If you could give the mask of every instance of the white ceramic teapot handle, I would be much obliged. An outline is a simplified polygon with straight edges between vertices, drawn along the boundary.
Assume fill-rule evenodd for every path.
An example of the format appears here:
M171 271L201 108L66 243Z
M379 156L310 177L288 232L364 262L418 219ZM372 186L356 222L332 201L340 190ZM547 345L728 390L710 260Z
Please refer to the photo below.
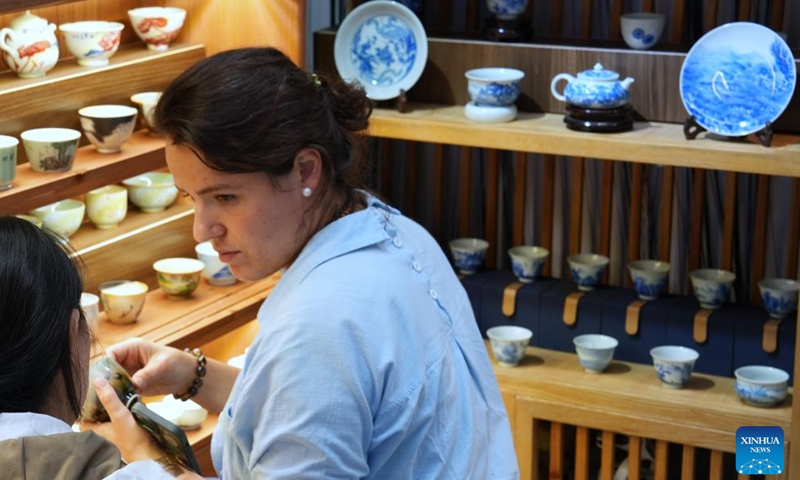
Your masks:
M18 52L12 48L7 45L7 40L11 40L13 43L13 37L15 34L13 30L9 28L2 28L0 31L0 48L14 58L18 60L19 58Z
M566 97L562 94L558 92L557 87L557 83L562 80L566 80L568 83L576 79L571 75L566 73L557 74L553 79L551 83L551 92L555 98L561 101L566 101Z

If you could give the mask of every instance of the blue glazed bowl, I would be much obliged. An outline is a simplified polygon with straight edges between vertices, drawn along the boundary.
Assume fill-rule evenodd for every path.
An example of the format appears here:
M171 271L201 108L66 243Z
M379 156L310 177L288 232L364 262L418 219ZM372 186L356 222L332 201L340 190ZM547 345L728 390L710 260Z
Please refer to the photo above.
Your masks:
M466 71L465 75L468 81L468 92L473 103L478 106L509 106L514 104L520 94L520 84L525 75L522 71L510 68L479 68Z
M466 275L473 274L482 267L487 249L490 243L482 239L472 238L459 238L451 241L449 245L452 257L456 268L461 273Z
M650 353L652 358L656 373L663 386L675 389L682 388L690 378L693 368L695 362L699 356L698 352L690 348L679 346L661 346L651 349Z
M536 280L537 277L541 276L545 262L549 254L549 250L542 247L534 246L517 246L509 249L508 251L511 261L513 273L521 283L530 283Z
M530 330L523 327L507 325L494 327L487 330L486 334L490 341L491 348L496 360L501 366L510 367L516 366L523 358L527 347L533 334Z
M582 291L591 291L601 284L606 268L609 263L609 258L605 256L597 254L577 254L568 256L567 261L569 265L573 281L578 285L578 289Z
M798 301L798 291L800 291L800 282L790 279L772 278L770 279L764 279L758 282L760 292L763 306L773 318L784 318L797 309Z
M648 301L655 300L664 289L667 283L669 277L670 267L670 263L654 260L637 260L628 264L628 268L633 282L634 287L640 299Z
M736 277L733 273L725 270L715 269L699 269L691 272L690 277L693 288L694 294L697 298L702 308L711 310L720 308L724 302L728 300L733 282Z
M767 366L742 366L735 371L736 382L734 387L741 400L750 405L761 407L771 407L779 404L787 397L789 374L783 370Z
M598 334L586 334L577 336L573 340L579 361L586 371L590 373L599 373L606 369L612 360L615 350L618 345L618 341L614 338L606 335Z

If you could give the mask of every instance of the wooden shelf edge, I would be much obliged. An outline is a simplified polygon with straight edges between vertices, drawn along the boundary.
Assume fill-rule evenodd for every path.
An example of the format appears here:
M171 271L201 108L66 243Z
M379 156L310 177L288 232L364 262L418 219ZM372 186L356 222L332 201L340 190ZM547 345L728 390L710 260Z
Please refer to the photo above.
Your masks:
M781 134L775 136L772 147L764 147L751 141L727 140L706 133L693 140L685 140L682 125L651 122L637 122L633 131L609 134L578 132L567 129L563 124L563 114L520 113L516 121L500 124L472 123L464 117L462 106L411 104L410 113L400 113L395 110L380 108L374 110L367 135L393 139L576 157L634 162L661 165L800 177L800 136Z

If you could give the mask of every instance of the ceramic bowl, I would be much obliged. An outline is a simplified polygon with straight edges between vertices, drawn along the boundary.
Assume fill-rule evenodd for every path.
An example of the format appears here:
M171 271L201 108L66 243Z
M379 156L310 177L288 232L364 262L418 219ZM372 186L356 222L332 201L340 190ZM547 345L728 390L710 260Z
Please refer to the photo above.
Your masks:
M146 43L148 49L159 51L167 50L171 42L178 36L184 23L186 15L186 10L175 7L145 7L129 10L128 15L133 29L139 38Z
M711 310L720 308L724 302L728 300L733 282L736 277L733 273L725 270L715 269L700 269L690 272L690 277L693 288L694 294L697 298L702 308Z
M637 260L628 264L628 268L633 282L634 288L641 300L655 300L664 289L668 281L670 269L670 263L654 260Z
M679 346L661 346L651 349L650 353L652 358L656 373L663 386L676 389L681 388L686 384L692 373L695 362L699 356L698 352L690 348Z
M515 105L503 106L480 106L471 101L465 105L464 112L465 117L473 122L486 123L501 123L513 121L517 116L518 110Z
M118 280L101 283L98 287L103 308L109 321L115 324L127 324L135 322L140 314L143 308L149 288L145 283L137 281Z
M15 215L16 217L27 221L34 224L35 225L40 228L44 227L43 226L43 221L42 219L32 215L17 214L19 215Z
M94 384L95 380L101 378L105 378L114 389L122 403L127 403L136 393L130 377L128 373L120 364L110 357L104 356L95 361L89 368L89 378L86 398L82 407L81 416L82 419L100 423L110 421L109 416L102 404L99 400L95 391Z
M201 273L204 268L204 263L196 259L188 258L175 257L158 260L154 263L153 267L157 274L157 280L160 287L169 297L178 298L184 298L189 296L197 287L199 283Z
M618 341L611 336L599 334L585 334L574 337L573 341L575 346L579 361L586 371L590 373L600 373L608 367L613 357L615 350L618 345Z
M147 404L148 408L154 411L159 415L185 430L194 430L200 427L202 423L208 416L208 411L192 400L182 401L177 399L172 395L166 395L161 402L152 402Z
M98 21L79 21L60 25L59 29L63 34L67 50L76 57L78 65L87 66L103 66L108 65L110 57L116 53L120 44L121 35L124 25L118 22Z
M125 217L127 213L128 202L127 191L124 187L117 185L110 185L87 192L85 197L86 207L86 213L90 221L99 229L107 229L116 228Z
M152 119L153 111L161 95L161 92L152 91L154 92L143 92L135 94L130 97L131 102L132 102L138 106L141 112L141 121L146 128L152 130Z
M234 284L236 280L231 271L229 265L223 262L219 259L219 255L214 249L211 243L207 241L199 243L195 247L195 251L199 260L203 262L204 266L202 275L210 284L218 286L226 286Z
M521 283L529 283L535 281L537 277L541 277L544 266L546 260L549 255L549 250L542 247L534 246L515 246L508 250L511 261L512 271Z
M174 202L178 194L178 190L174 184L174 178L171 173L154 171L141 174L127 179L122 182L128 191L128 196L131 202L145 212L154 212L163 211Z
M736 379L734 387L741 400L750 405L761 407L771 407L780 404L787 397L789 374L781 369L765 366L754 366L742 366L734 371Z
M506 367L512 367L517 365L523 358L527 347L533 334L529 329L517 326L498 326L487 329L486 334L490 341L492 351L499 365Z
M666 18L664 14L656 13L643 13L633 13L623 14L620 19L620 27L623 39L627 45L633 49L642 50L648 49L654 46L659 40L663 32Z
M486 240L474 238L461 238L450 241L449 245L456 269L461 273L466 275L473 274L482 267L489 244Z
M491 67L468 70L465 74L468 82L468 92L473 103L478 106L508 106L514 104L520 94L520 84L525 75L522 71L510 68L500 68Z
M18 161L17 156L19 140L15 137L4 135L0 135L0 192L14 187L14 181L16 177L16 172ZM2 45L1 40L0 45Z
M487 7L499 20L512 20L524 13L528 2L527 0L486 0Z
M72 199L66 199L34 209L29 214L40 219L43 223L44 227L55 233L65 239L71 237L80 227L83 221L86 208L84 203L78 200Z
M73 129L61 128L38 128L24 131L20 135L31 169L37 172L54 172L69 171L72 167L78 148L81 132Z
M572 277L573 281L578 285L578 289L582 291L591 291L601 284L605 273L606 268L609 263L609 258L605 256L597 254L575 254L569 256L567 259Z
M120 152L122 146L130 137L136 125L137 112L135 108L123 105L95 105L79 109L80 122L86 136L100 153L115 153Z
M784 318L797 309L798 301L798 291L800 291L800 284L797 280L778 278L773 278L769 279L764 279L758 282L758 286L760 291L762 302L764 307L772 318Z

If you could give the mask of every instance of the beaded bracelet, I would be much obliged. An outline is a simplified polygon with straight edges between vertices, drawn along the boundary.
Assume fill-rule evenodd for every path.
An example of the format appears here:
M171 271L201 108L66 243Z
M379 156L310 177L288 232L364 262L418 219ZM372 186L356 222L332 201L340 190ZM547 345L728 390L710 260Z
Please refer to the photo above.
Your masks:
M184 352L192 354L197 360L198 365L196 371L196 377L187 392L181 395L176 395L175 397L182 401L186 401L195 396L196 396L203 383L202 377L204 377L206 373L206 358L199 348L190 349L185 347Z

